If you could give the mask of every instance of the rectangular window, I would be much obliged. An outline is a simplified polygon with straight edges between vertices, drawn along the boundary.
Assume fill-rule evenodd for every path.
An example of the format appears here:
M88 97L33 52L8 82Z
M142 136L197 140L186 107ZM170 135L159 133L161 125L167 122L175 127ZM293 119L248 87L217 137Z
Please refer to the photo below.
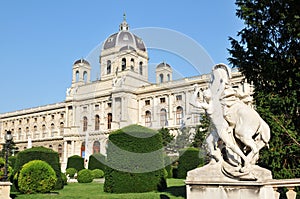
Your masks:
M145 105L147 105L145 106L150 105L150 100L145 100Z
M182 95L177 95L176 97L176 101L181 101L182 99Z
M107 104L110 109L112 106L112 105L113 104L109 103Z
M160 103L165 103L165 98L160 98Z
M96 104L95 106L95 110L99 110L99 104Z

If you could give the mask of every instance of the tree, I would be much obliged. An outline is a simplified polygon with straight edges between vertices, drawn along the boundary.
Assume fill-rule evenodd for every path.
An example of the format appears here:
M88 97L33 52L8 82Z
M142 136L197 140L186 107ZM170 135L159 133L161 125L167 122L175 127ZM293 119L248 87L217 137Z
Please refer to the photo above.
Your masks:
M170 134L169 129L165 128L162 128L158 131L162 138L162 142L164 147L168 146L168 144L172 142L174 140L174 136Z
M237 0L236 4L238 7L236 14L240 19L244 20L245 26L238 34L240 42L230 36L231 48L229 51L232 57L228 60L234 67L238 67L241 72L245 75L246 79L254 85L255 89L254 99L256 104L257 110L270 126L271 130L271 134L270 149L263 149L259 164L272 170L273 174L275 178L289 178L300 177L300 135L299 131L300 121L300 64L299 60L300 52L300 19L299 15L300 11L297 0Z
M196 131L192 144L193 147L198 148L202 148L204 144L205 140L206 137L208 133L208 129L210 124L210 122L206 114L202 114L201 117L200 121L200 125L196 127Z

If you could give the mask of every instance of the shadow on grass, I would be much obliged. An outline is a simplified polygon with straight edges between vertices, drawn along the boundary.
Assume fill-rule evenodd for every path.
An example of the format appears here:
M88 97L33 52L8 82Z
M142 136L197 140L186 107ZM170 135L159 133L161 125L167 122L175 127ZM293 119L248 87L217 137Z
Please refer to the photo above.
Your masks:
M181 197L186 198L186 186L184 185L180 186L173 186L169 187L163 191L166 192L172 195L177 197ZM167 195L161 194L160 195L160 199L169 199L169 197Z

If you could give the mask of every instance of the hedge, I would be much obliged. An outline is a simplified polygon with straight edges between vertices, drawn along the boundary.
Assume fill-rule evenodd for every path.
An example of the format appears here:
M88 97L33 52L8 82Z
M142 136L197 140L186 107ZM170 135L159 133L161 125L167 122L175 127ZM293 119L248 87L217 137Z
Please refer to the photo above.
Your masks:
M77 177L78 184L79 183L90 183L92 182L94 178L93 177L92 171L88 169L83 169L79 171Z
M17 181L18 179L18 175L23 165L33 160L42 160L48 163L54 170L56 174L57 180L54 189L59 190L57 189L62 189L64 185L64 183L61 176L61 169L59 161L59 154L51 149L43 147L32 147L34 148L27 149L18 153L16 157L15 165L14 170L14 184L18 190L18 185Z
M74 168L79 172L80 170L85 169L84 166L84 158L81 157L77 155L73 155L74 156L70 156L68 159L67 164L67 168Z
M196 148L187 148L179 151L179 157L177 171L178 172L177 175L178 178L186 178L187 172L200 166L204 164L204 162L203 158L200 158L200 150Z
M160 190L166 188L166 182L164 178L164 170L163 148L161 135L156 131L137 125L130 125L114 132L109 135L109 139L107 151L107 168L105 172L105 176L104 191L111 193L148 192L146 191Z
M20 192L23 193L29 194L34 193L46 193L51 191L54 187L56 183L57 179L56 174L52 167L46 162L41 160L33 160L23 165L18 178L18 184Z
M99 153L95 153L90 156L89 157L88 169L92 170L97 169L103 170L103 172L106 168L106 156L102 155L104 154Z

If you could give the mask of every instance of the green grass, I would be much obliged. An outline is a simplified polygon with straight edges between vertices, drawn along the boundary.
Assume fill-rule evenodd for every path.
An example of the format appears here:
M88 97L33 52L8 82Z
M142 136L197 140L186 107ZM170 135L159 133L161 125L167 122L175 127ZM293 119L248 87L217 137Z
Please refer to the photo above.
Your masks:
M72 199L76 198L81 199L93 199L97 198L106 199L185 199L185 185L183 179L167 179L168 187L164 192L156 192L138 193L116 194L107 193L103 192L103 184L94 182L85 184L86 183L70 183L61 190L57 192L52 192L49 194L33 194L29 195L25 194L18 194L18 193L11 195L12 198L21 199L49 199L47 198L54 199Z

